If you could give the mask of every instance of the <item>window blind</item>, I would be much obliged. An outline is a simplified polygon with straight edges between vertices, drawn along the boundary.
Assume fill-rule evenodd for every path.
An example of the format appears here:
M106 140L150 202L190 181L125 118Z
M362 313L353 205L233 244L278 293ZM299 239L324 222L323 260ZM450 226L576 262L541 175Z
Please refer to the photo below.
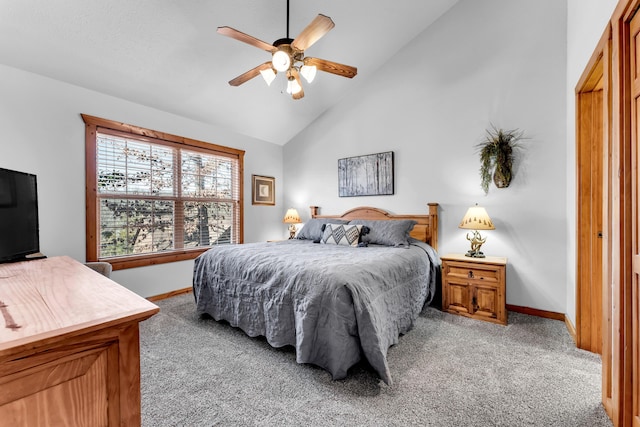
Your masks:
M240 187L241 162L238 155L148 137L133 135L111 129L99 128L96 134L96 197L99 232L98 257L102 259L115 257L200 249L220 244L240 243L241 194Z

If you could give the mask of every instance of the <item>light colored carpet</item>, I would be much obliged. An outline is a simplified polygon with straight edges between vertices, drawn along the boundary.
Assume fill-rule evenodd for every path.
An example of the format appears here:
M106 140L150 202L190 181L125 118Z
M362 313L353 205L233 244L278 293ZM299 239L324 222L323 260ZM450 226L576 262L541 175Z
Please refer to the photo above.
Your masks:
M509 312L509 325L505 327L452 315L428 307L423 311L414 329L399 339L399 344L389 349L388 358L394 384L388 387L364 364L353 367L345 380L333 381L327 372L313 365L297 365L293 348L274 349L262 338L251 338L226 323L196 316L192 293L159 301L160 313L141 323L141 358L142 414L144 426L441 426L612 426L601 405L601 362L597 355L577 349L562 322Z

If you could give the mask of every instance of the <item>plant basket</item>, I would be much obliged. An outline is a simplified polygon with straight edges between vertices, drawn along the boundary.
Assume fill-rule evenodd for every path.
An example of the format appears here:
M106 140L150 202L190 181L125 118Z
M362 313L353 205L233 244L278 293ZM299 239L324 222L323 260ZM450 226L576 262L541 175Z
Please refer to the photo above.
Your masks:
M493 127L486 131L487 135L484 141L477 146L479 151L481 163L480 173L481 177L481 185L485 193L488 193L490 183L493 182L497 188L505 188L510 185L512 178L512 169L514 157L514 149L519 147L519 143L523 138L523 132L519 130L504 130Z

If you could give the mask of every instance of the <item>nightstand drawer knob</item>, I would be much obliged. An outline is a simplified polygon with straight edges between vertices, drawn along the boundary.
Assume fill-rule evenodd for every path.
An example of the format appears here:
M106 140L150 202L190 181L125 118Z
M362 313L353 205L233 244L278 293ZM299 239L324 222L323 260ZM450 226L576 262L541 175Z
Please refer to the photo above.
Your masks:
M468 278L474 278L473 270L472 272L471 269L468 273Z

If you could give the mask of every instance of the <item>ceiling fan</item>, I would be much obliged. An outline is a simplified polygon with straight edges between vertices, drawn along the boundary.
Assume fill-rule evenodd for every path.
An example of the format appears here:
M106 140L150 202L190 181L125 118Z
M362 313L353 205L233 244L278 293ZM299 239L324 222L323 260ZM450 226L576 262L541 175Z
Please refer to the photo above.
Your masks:
M330 17L320 14L294 39L289 38L289 0L287 0L287 37L279 39L270 44L228 26L218 27L217 32L221 34L267 51L273 55L271 60L259 65L229 81L231 86L238 86L261 74L269 86L278 72L287 74L287 93L291 94L294 100L304 98L304 92L300 78L301 74L308 83L312 82L318 70L349 78L353 78L357 73L357 68L322 59L310 57L305 57L304 52L335 26Z

